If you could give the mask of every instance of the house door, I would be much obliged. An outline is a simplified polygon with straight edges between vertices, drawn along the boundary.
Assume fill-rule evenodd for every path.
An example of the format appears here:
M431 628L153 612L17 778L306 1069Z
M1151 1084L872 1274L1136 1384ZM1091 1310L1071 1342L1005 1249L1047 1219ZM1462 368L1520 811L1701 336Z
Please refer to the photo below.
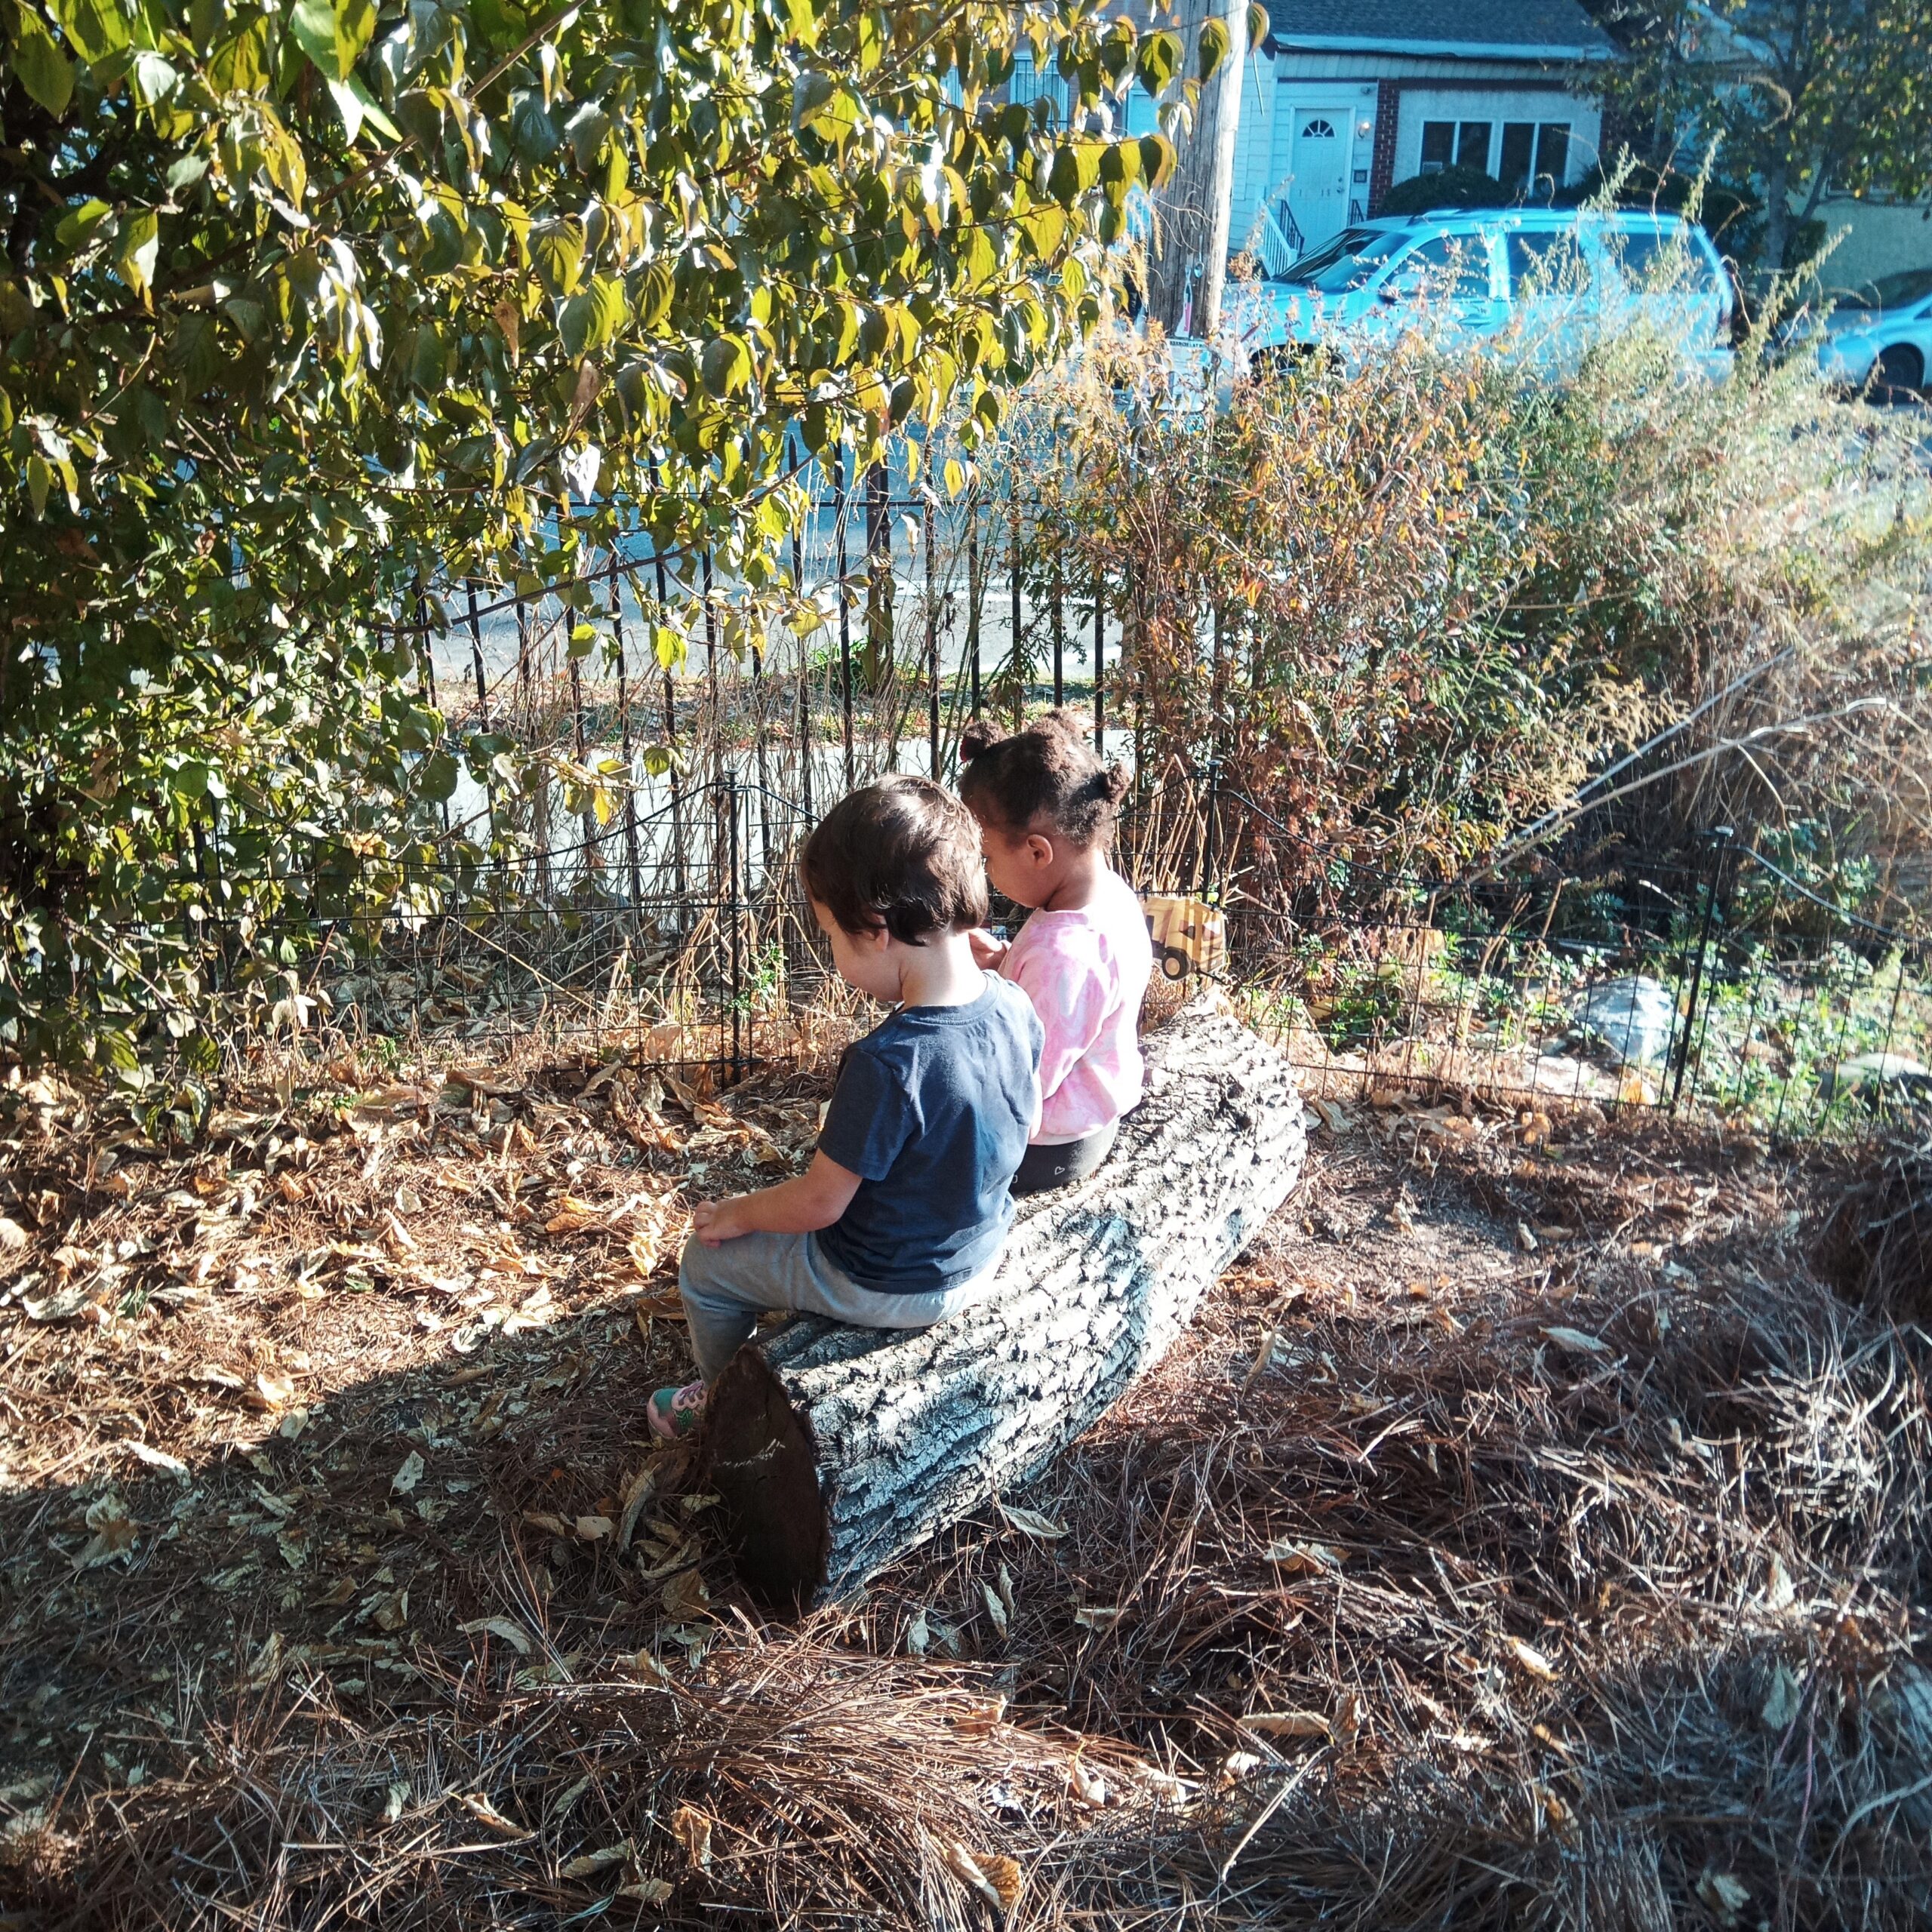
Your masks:
M1303 252L1321 245L1346 225L1352 103L1294 109L1286 201L1292 224L1287 238Z

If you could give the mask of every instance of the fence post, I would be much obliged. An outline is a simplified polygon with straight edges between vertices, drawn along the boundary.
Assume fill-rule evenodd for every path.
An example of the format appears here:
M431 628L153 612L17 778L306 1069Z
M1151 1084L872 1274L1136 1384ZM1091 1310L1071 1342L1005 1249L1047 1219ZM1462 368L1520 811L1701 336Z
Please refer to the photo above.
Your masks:
M1718 826L1706 835L1712 840L1713 850L1694 961L1683 1032L1676 1059L1669 1109L1673 1117L1676 1112L1685 1080L1697 1009L1722 872L1733 832L1730 826Z
M1009 472L1008 484L1011 524L1011 634L1009 655L1017 681L1017 708L1023 717L1025 681L1019 678L1022 662L1023 600L1022 583L1022 515L1017 477Z
M677 762L675 694L673 672L667 666L664 669L663 697L674 872L678 909L681 913L687 905L688 890L681 778ZM660 625L668 625L668 581L663 558L654 537L651 543Z
M1057 546L1054 568L1052 620L1053 704L1057 709L1063 706L1064 698L1064 672L1063 669L1065 632L1064 585L1062 562Z
M735 774L728 769L723 783L727 826L728 863L727 914L729 924L728 966L732 1035L731 1068L734 1081L742 1075L743 1057L743 1028L744 1020L740 928L740 856L738 826L739 789Z
M1103 567L1097 562L1094 581L1093 684L1094 696L1094 748L1097 755L1104 755L1104 601L1105 577Z
M850 623L847 517L848 503L844 475L844 455L842 445L835 458L834 475L837 571L838 583L842 736L844 781L848 792L855 786L855 774L853 709L854 685Z
M810 644L808 637L798 638L798 735L799 750L801 791L804 816L809 820L812 816L812 795ZM798 522L795 518L791 537L792 589L795 598L802 598L803 568L803 544ZM801 474L803 466L798 457L795 442L792 445L794 475ZM816 496L813 496L811 514L816 515Z
M977 720L982 709L982 668L980 624L984 587L981 576L977 500L969 502L968 534L968 645L970 663L971 715Z
M1211 757L1208 764L1202 860L1202 882L1199 897L1210 903L1218 903L1217 877L1220 858L1218 820L1221 774L1221 765L1218 757Z
M621 577L614 568L610 586L610 608L614 635L621 752L624 766L624 832L629 887L633 913L641 915L641 900L640 856L636 823L632 740L628 688L627 662L621 606Z
M940 782L941 718L939 623L936 571L936 520L930 483L923 504L923 534L924 551L926 653L928 681L929 776L935 783Z

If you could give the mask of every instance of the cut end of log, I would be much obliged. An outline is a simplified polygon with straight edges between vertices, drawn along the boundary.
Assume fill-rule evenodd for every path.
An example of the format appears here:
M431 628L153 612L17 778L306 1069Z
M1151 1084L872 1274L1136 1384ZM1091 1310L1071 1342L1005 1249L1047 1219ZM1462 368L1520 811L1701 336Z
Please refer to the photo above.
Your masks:
M757 1347L748 1345L732 1358L712 1393L706 1451L709 1484L718 1494L735 1549L740 1577L752 1595L768 1607L794 1613L812 1602L824 1581L830 1536L810 1426Z

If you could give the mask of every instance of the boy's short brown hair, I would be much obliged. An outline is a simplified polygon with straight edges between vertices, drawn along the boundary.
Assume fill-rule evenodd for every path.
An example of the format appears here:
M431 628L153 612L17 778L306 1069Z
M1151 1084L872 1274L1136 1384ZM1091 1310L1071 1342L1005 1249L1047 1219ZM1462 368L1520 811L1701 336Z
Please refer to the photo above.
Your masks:
M902 943L920 944L934 931L957 932L985 923L989 911L977 823L964 805L937 784L913 777L893 777L854 791L835 805L808 836L801 855L801 872L806 892L848 934L860 935L884 929Z

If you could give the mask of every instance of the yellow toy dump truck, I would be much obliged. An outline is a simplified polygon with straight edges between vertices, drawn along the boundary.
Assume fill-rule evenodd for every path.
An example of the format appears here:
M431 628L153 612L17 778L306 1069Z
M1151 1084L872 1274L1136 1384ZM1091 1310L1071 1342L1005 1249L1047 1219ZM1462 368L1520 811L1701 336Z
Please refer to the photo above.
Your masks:
M1226 958L1226 924L1223 910L1195 898L1165 895L1147 895L1143 900L1155 961L1164 977L1173 981L1182 980L1192 971L1214 977L1224 972Z

